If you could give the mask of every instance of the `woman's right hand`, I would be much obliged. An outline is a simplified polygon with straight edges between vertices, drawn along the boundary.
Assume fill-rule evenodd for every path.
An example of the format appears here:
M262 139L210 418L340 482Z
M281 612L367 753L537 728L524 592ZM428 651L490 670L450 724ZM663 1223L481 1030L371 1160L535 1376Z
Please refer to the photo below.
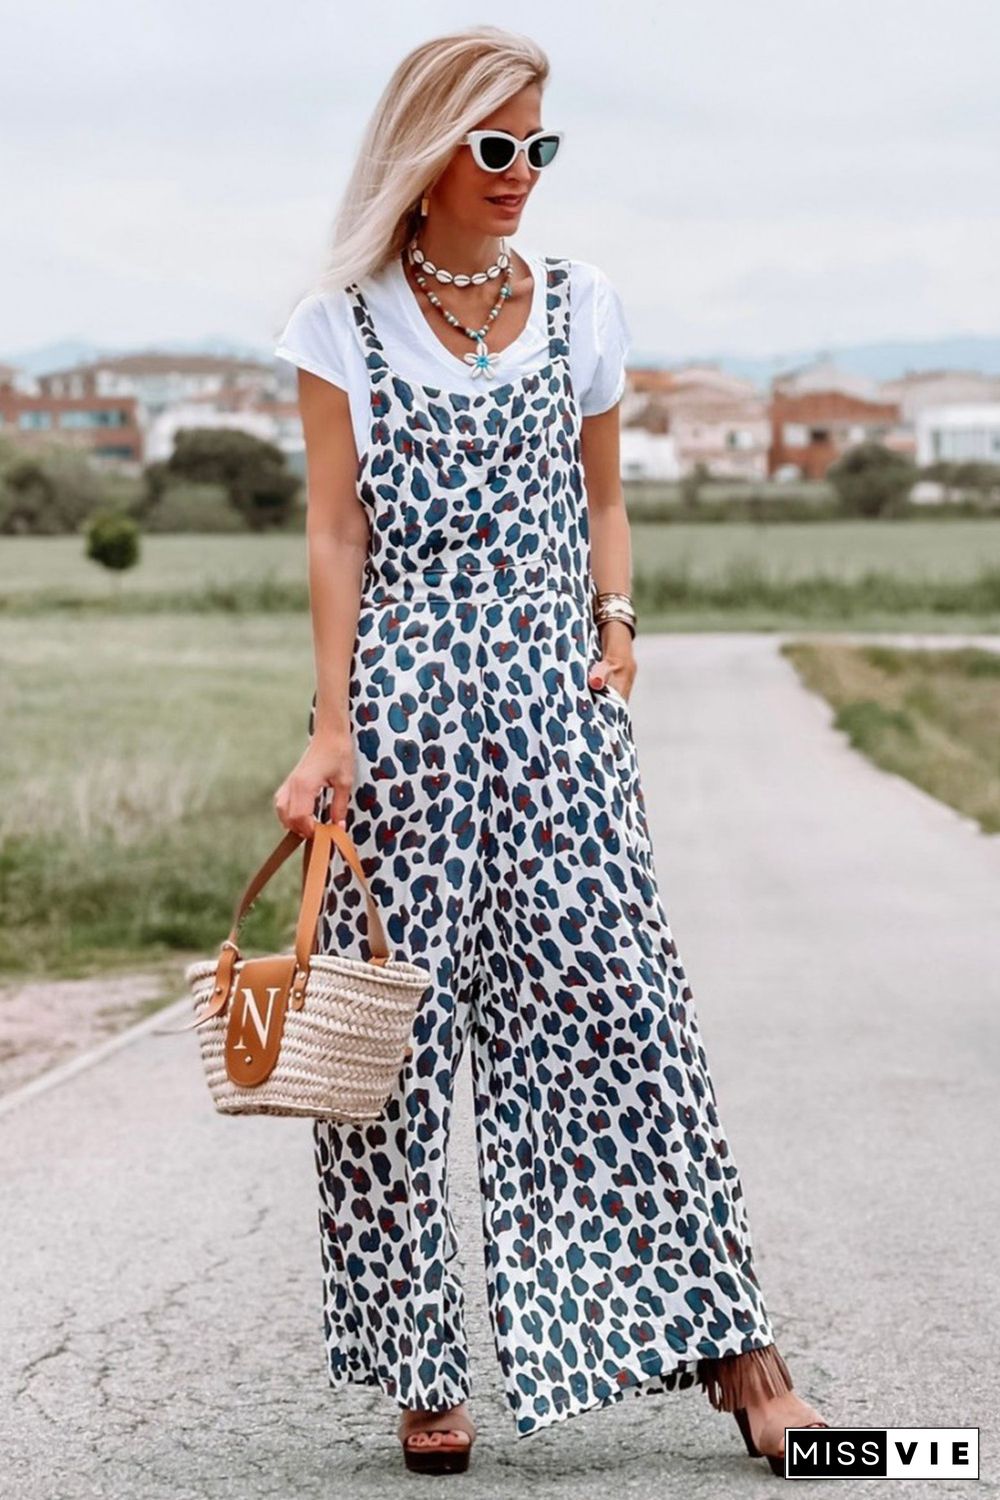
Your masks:
M329 786L334 790L328 820L346 829L346 818L354 774L354 752L352 736L349 730L322 735L314 734L299 761L276 791L273 801L278 818L286 828L308 838L311 834L314 821L316 800L324 787Z

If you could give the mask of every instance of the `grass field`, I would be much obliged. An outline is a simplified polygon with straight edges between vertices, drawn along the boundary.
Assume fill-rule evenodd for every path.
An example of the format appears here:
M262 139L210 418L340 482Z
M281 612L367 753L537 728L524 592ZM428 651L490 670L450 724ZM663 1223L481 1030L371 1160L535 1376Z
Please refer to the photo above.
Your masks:
M1000 631L1000 520L969 519L914 522L847 522L727 523L723 525L633 525L634 592L642 630L770 630L818 626L857 630ZM142 540L141 562L128 573L109 577L84 558L79 537L7 538L0 555L0 616L57 611L90 613L197 612L260 613L308 611L306 541L301 534L244 535L149 535Z
M247 583L269 577L283 584L301 584L306 576L306 540L303 533L204 535L194 534L142 536L140 563L119 580L85 557L83 537L73 536L0 538L0 601L32 594L114 598L118 583L128 593L172 593L201 588L209 584Z
M972 519L914 523L868 522L696 525L633 525L633 569L640 628L654 630L783 629L820 624L828 628L987 631L1000 630L1000 521ZM157 535L143 537L140 565L123 575L110 576L85 559L80 538L9 538L0 543L0 614L12 616L56 610L117 613L214 611L255 615L308 610L306 542L301 534Z
M308 616L271 614L259 617L141 615L70 620L46 615L0 623L0 712L7 730L0 740L0 970L10 973L82 974L183 953L213 953L230 926L234 897L282 833L270 799L305 746L313 678ZM294 858L263 893L243 928L249 941L280 948L290 936L297 893Z
M870 570L910 580L965 580L974 577L982 565L1000 566L1000 521L978 520L911 523L839 521L824 524L788 522L778 524L729 522L723 525L632 525L634 567L637 574L655 573L663 568L689 568L697 579L717 578L737 561L756 566L775 582L825 574L850 581Z
M735 562L757 566L776 582L824 573L850 580L870 570L908 579L962 580L972 578L983 564L1000 567L1000 521L974 519L910 524L870 521L758 523L731 522L721 525L632 523L633 555L636 575L646 575L668 568L689 568L699 580L719 579ZM306 575L306 544L304 534L282 533L270 535L150 535L143 538L141 563L122 580L126 591L165 592L271 578L283 584L301 583ZM84 557L82 537L61 536L0 538L0 599L35 592L112 596L117 581Z
M176 960L213 953L230 925L235 895L283 832L272 807L272 795L305 746L313 676L303 537L159 537L144 541L144 562L120 587L139 609L116 608L114 585L83 561L79 539L5 539L0 547L0 714L0 971L9 976L82 975ZM787 628L796 622L786 603L797 597L810 624L808 602L822 595L817 568L868 599L869 612L843 621L856 629L879 617L886 628L999 629L1000 612L901 613L893 608L893 589L910 602L925 588L958 589L955 599L973 598L977 569L1000 560L1000 528L991 523L904 526L791 525L760 530L743 526L635 529L636 576L656 582L681 546L689 549L694 586L666 615L667 628ZM966 649L915 652L826 641L785 646L807 686L826 695L859 750L973 817L989 832L1000 831L1000 662L994 654ZM290 943L297 908L299 861L292 859L260 897L243 931L250 949L276 951ZM236 607L196 612L170 603L201 601L201 589L211 582L235 590ZM88 589L111 597L110 607L44 607L44 598L82 598ZM736 609L725 589L741 571L759 591ZM765 572L785 581L771 598L758 587ZM881 589L858 583L875 563ZM658 617L646 612L641 625L655 629ZM826 609L838 607L836 592L826 593Z
M835 725L847 734L852 744L882 768L901 775L977 822L985 833L1000 834L1000 653L974 648L908 650L880 644L852 646L835 643L785 643L782 648L809 687L821 693L835 710Z

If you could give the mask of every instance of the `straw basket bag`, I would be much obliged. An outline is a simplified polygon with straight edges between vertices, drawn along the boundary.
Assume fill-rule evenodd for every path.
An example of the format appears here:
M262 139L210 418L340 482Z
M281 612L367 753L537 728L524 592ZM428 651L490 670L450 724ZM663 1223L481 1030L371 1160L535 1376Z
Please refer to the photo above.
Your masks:
M293 952L244 959L237 948L238 929L264 885L304 839L290 830L250 880L237 905L233 925L218 957L189 963L184 975L194 995L195 1021L162 1035L197 1028L208 1085L217 1109L223 1113L309 1116L351 1123L374 1121L382 1114L406 1057L413 1018L432 977L423 967L389 955L384 929L352 839L341 826L316 820L306 841L302 896ZM312 952L334 846L338 847L361 885L366 901L370 958Z

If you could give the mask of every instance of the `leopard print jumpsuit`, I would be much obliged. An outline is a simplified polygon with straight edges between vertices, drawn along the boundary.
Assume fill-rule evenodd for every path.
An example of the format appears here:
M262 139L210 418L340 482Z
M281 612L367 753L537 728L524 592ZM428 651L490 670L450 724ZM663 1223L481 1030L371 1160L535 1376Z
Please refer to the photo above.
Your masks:
M412 1052L381 1120L360 1127L314 1120L329 1384L375 1384L403 1407L449 1408L471 1396L463 1287L452 1264L459 1247L449 1203L447 1153L456 1069L468 1043L472 1074L488 1307L504 1387L518 1437L623 1397L701 1384L716 1407L732 1409L755 1381L774 1391L791 1386L759 1288L741 1182L720 1120L691 990L658 892L630 709L615 688L591 689L587 670L602 655L593 609L580 413L569 374L570 263L546 257L549 354L543 367L471 396L408 383L391 370L360 287L347 288L371 381L371 428L356 480L371 528L349 692L356 767L347 823L395 949L433 974L413 1027ZM320 950L369 954L362 897L346 865L333 863L320 922ZM323 788L315 815L327 816L331 791Z

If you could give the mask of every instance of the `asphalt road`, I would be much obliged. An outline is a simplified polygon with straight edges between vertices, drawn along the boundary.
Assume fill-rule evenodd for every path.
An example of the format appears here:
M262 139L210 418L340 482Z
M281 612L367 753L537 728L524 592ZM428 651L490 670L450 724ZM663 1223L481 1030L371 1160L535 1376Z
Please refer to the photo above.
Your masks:
M730 1143L743 1175L759 1271L780 1345L797 1384L831 1422L868 1426L956 1425L981 1428L981 1494L997 1494L1000 1314L997 1064L1000 1039L1000 842L853 751L778 653L779 635L641 636L633 715L664 900L690 981ZM240 1500L421 1495L592 1497L755 1496L784 1483L745 1454L734 1423L692 1390L618 1402L517 1442L501 1391L485 1312L468 1079L462 1072L452 1171L470 1320L478 1440L469 1474L441 1479L405 1475L395 1435L396 1407L372 1389L328 1390L323 1360L314 1171L308 1121L217 1117L201 1075L195 1036L162 1038L145 1031L0 1103L1 1243L5 1295L0 1303L0 1492L6 1500ZM971 1493L956 1483L907 1483L904 1496Z

